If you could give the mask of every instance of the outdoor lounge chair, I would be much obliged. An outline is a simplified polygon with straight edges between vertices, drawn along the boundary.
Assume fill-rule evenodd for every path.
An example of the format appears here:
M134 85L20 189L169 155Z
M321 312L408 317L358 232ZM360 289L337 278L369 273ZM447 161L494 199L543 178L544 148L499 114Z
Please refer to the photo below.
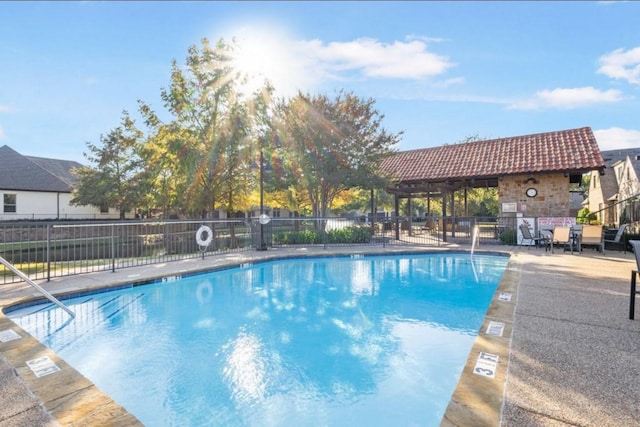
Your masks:
M631 274L630 297L630 304L629 319L634 319L635 305L635 299L636 295L640 294L636 287L636 280L638 275L640 275L640 240L630 240L629 242L633 249L635 255L636 263L636 270L632 270Z
M628 225L629 224L622 224L618 230L614 238L612 239L604 239L604 245L606 246L607 244L617 246L619 251L620 246L622 246L624 250L624 253L626 253L626 244L623 238L624 234L625 231Z
M520 224L520 228L522 235L522 239L521 244L524 245L526 241L528 243L533 243L536 247L541 244L545 244L548 238L544 237L534 237L531 232L530 228L524 224Z
M580 240L580 250L584 246L593 246L597 248L604 255L603 229L602 225L584 225L582 228L582 232Z
M573 255L573 239L571 227L561 226L555 226L553 233L553 239L551 243L551 252L554 253L554 245L563 245L563 250L567 250L568 246L570 250Z
M544 238L545 252L548 250L550 251L552 250L553 234L552 230L543 229L539 231L541 237Z

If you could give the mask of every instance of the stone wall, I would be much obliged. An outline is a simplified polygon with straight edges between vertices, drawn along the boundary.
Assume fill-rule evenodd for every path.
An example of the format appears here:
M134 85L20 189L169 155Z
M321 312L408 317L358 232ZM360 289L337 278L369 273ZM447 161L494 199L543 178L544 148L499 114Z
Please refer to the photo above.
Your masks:
M499 182L498 190L500 211L500 216L515 216L518 212L528 217L549 216L570 216L570 194L569 177L561 173L548 173L546 174L534 174L533 178L538 182L532 182L530 174L506 176ZM503 212L504 203L515 204L515 212ZM536 197L528 197L525 191L529 188L534 188L538 191Z

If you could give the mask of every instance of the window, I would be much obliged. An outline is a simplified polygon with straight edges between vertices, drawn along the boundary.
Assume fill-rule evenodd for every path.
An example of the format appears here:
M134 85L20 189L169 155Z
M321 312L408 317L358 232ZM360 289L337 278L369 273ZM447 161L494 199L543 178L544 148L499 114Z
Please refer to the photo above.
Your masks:
M104 204L100 206L100 213L109 213L109 209L108 205Z
M280 218L281 216L281 211L279 209L275 209L273 210L272 211L272 215L270 215L274 218Z
M4 213L16 213L17 211L17 199L16 194L7 194L5 193L3 198L4 204Z

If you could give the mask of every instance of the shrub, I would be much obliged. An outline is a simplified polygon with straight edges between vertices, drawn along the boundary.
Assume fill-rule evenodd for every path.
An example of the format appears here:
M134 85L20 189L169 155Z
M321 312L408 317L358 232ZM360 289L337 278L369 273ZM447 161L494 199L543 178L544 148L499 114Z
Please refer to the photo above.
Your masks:
M516 230L506 230L500 234L499 238L502 244L513 245L517 244L517 234Z
M326 239L327 243L369 243L371 240L371 233L369 229L364 227L353 226L347 228L332 230L326 234ZM274 242L280 244L319 244L324 242L322 234L312 230L307 230L298 232L292 231L287 231L274 234Z
M327 233L327 239L328 243L369 243L371 240L371 234L368 228L353 226L347 228L332 230Z
M601 223L598 219L596 214L591 212L586 206L578 211L576 221L577 224L585 224L598 225Z
M274 234L274 241L279 244L314 244L321 243L320 237L316 231L308 230L302 231L289 231L281 232Z

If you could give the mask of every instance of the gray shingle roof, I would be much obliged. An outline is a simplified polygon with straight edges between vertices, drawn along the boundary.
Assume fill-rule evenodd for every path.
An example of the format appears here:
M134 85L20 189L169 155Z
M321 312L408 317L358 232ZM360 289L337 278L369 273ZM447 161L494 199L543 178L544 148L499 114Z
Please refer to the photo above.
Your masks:
M0 190L29 191L58 192L71 192L73 182L77 179L71 172L71 168L82 167L80 163L73 161L24 156L4 144L0 149Z
M635 170L637 175L640 176L640 148L632 148L628 149L608 150L602 152L603 157L608 168L611 168L616 162L623 161L629 156L631 163Z
M629 157L632 165L636 171L636 175L640 177L640 162L639 158L640 154L640 148L633 148L629 149L624 149L601 151L607 167L604 174L600 179L600 183L604 199L607 200L618 194L618 183L612 168L614 164L624 160Z

